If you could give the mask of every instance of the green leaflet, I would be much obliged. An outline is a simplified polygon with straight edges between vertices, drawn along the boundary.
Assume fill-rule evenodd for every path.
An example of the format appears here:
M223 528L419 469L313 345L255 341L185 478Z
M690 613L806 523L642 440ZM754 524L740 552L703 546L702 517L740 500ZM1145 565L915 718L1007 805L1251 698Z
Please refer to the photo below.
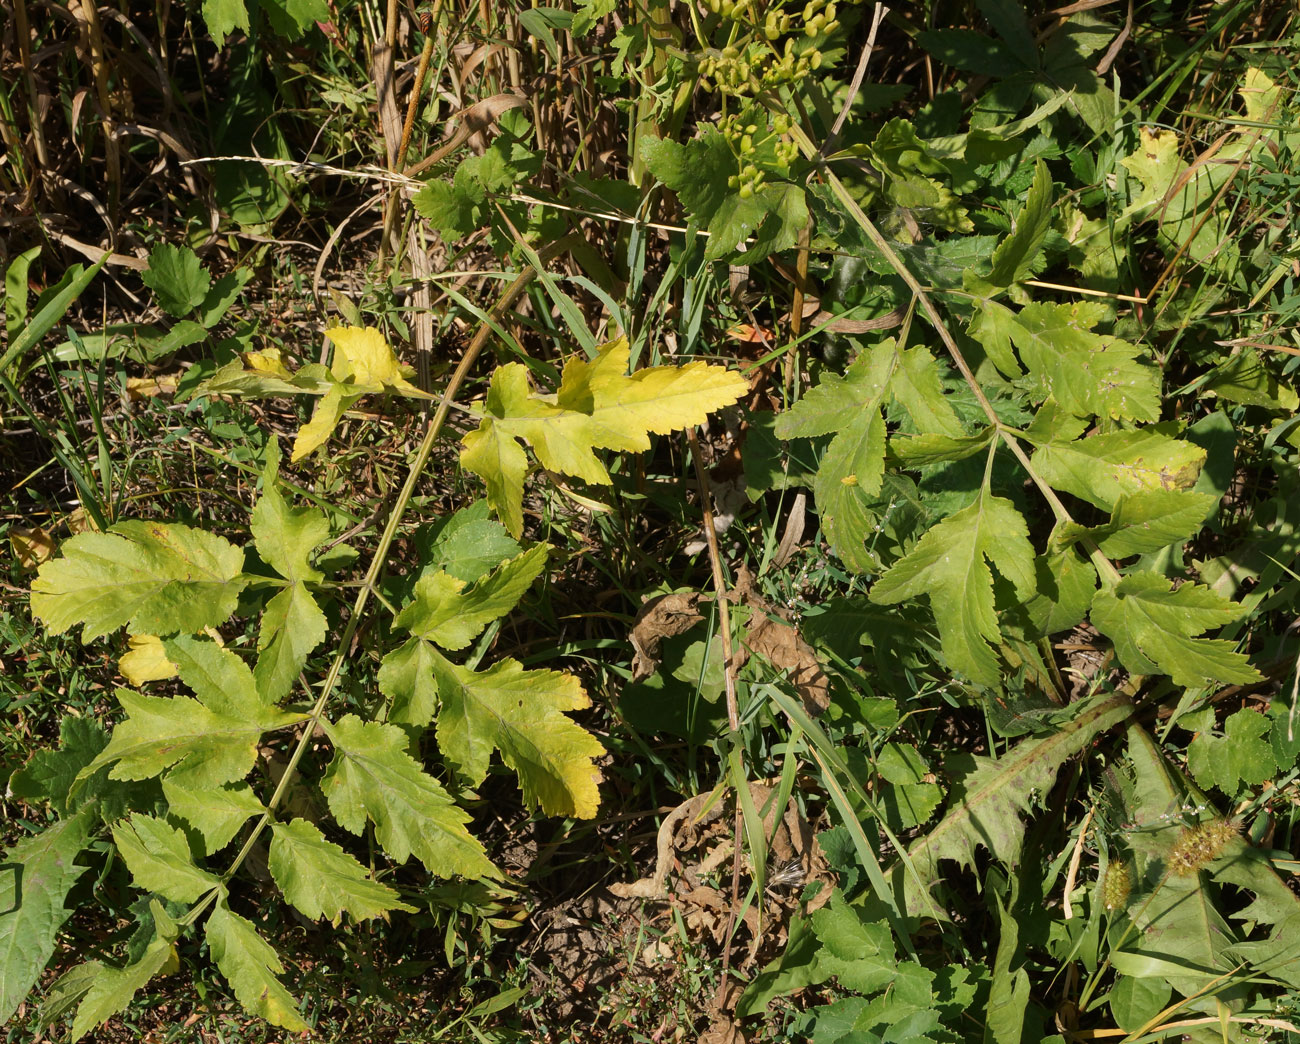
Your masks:
M211 284L211 276L203 268L197 255L187 247L179 247L166 243L160 243L150 252L148 266L141 274L141 280L155 292L160 306L173 317L181 318L199 306L204 300Z
M77 775L80 782L104 765L112 764L111 779L149 779L176 765L192 787L217 786L244 778L257 760L257 742L265 732L305 720L306 715L268 706L258 691L251 671L235 654L208 641L183 636L165 643L168 657L178 666L181 679L193 689L198 700L183 696L168 698L146 696L123 688L116 694L128 717L114 729L109 745Z
M1095 435L1071 442L1052 442L1041 446L1032 459L1033 466L1040 476L1056 489L1071 493L1108 510L1113 509L1121 495L1157 491L1189 490L1196 482L1206 458L1206 451L1190 442L1174 439L1152 428Z
M66 896L87 868L73 864L86 842L97 815L92 807L83 807L74 815L54 823L38 835L19 841L5 852L0 877L0 1024L7 1023L41 974L54 951L59 930L72 911L64 908Z
M416 913L416 908L401 901L396 891L371 879L364 867L340 847L326 840L317 827L302 818L286 823L273 822L268 863L272 876L288 901L309 918L316 920L324 916L337 926L345 912L357 920L384 917L393 909Z
M1175 489L1154 489L1133 493L1123 493L1117 498L1108 523L1090 528L1077 525L1063 525L1053 534L1053 545L1059 546L1088 537L1109 557L1120 558L1153 552L1175 543L1182 543L1200 529L1207 514L1219 500L1215 495Z
M1007 287L1031 274L1033 263L1042 249L1042 244L1051 225L1053 207L1052 192L1052 179L1046 164L1040 158L1035 165L1034 181L1027 194L1025 202L1015 220L1012 232L1000 243L993 253L989 282L998 287Z
M211 854L226 846L250 816L264 812L264 807L247 784L227 784L223 786L195 786L185 771L165 775L162 781L163 792L168 802L168 813L184 820L202 836L206 853Z
M490 575L479 580L466 592L465 582L441 571L425 571L416 584L412 600L395 619L395 625L404 628L417 637L453 651L464 648L491 622L513 609L545 567L549 550L548 545L539 545L500 565Z
M242 574L243 553L218 535L181 525L129 521L116 524L108 533L81 533L62 544L62 557L43 563L32 586L32 613L55 634L81 623L83 643L126 625L130 634L196 633L209 626L219 626L231 616L247 580Z
M1159 418L1159 372L1142 358L1142 350L1120 339L1092 332L1094 327L1108 316L1103 306L1085 301L1072 304L1029 304L1017 313L997 301L983 299L969 332L983 345L1000 369L1007 373L1013 343L1036 384L1037 402L1052 396L1068 413L1152 422Z
M268 446L262 494L252 513L250 528L259 555L287 581L289 585L269 600L262 617L258 640L259 657L254 673L260 691L272 704L284 698L296 682L309 654L324 640L328 621L305 585L320 581L324 575L309 564L313 552L329 538L329 520L316 508L293 508L277 489L280 453L277 439L272 439Z
M205 924L205 935L217 966L229 982L236 997L247 1010L290 1032L303 1032L311 1029L297 1012L297 1004L276 977L285 969L272 947L262 939L251 922L231 912L223 899L215 908Z
M1278 772L1268 737L1272 724L1269 718L1252 710L1243 709L1226 718L1222 736L1214 736L1207 732L1198 733L1187 748L1187 768L1203 788L1216 787L1230 798L1236 798L1243 784L1251 786L1258 785Z
M1034 556L1024 520L1011 502L982 491L977 502L930 528L913 549L874 584L870 592L871 601L888 604L924 595L929 597L947 663L983 684L996 685L999 676L998 665L989 644L1000 642L1000 631L994 607L993 578L986 559L1011 581L1022 598L1029 598L1035 589Z
M108 743L108 734L94 718L67 715L60 721L60 745L57 751L39 750L33 753L24 766L10 777L9 790L14 797L28 802L47 801L62 816L74 811L93 796L91 786L74 793L74 784L81 771L94 760Z
M479 426L462 437L462 466L480 476L487 485L488 499L511 535L519 538L523 525L522 507L523 481L528 465L520 440L526 440L544 468L599 484L609 484L609 474L593 451L600 449L640 452L650 448L649 433L664 434L702 423L709 414L735 402L747 390L747 383L735 372L700 362L647 368L626 376L630 350L625 337L603 346L591 361L575 357L565 365L559 390L553 397L531 391L526 367L509 363L494 370Z
M593 761L605 752L602 744L563 713L589 706L588 697L576 677L548 670L524 670L516 660L504 659L482 673L450 662L430 647L441 704L437 718L437 739L445 757L473 787L484 780L491 751L500 750L503 762L516 772L525 802L551 815L592 818L598 809L600 773Z
M155 900L150 903L156 934L139 960L122 968L98 966L95 976L79 1006L72 1027L72 1038L75 1042L125 1008L137 991L168 966L174 966L176 959L174 942L179 933L179 927L166 913L162 906Z
M221 886L219 879L195 865L185 836L179 829L151 816L136 814L115 824L113 828L114 841L137 886L144 892L155 892L174 902L191 903L207 892Z
M1133 709L1128 697L1121 694L1075 704L1076 715L1047 736L1022 741L1001 758L970 757L970 771L951 788L949 813L908 849L909 861L919 877L919 883L900 862L891 873L902 907L911 915L924 915L929 908L921 889L931 890L944 876L939 861L952 859L963 865L972 865L977 846L988 847L993 857L1007 864L1016 862L1026 829L1020 815L1032 805L1035 794L1047 795L1061 766L1098 736L1126 718Z
M320 785L339 824L356 834L362 834L368 817L375 825L376 837L390 857L400 865L413 853L433 874L445 877L456 875L473 878L500 876L479 843L465 828L470 816L457 807L443 786L426 773L407 752L407 735L395 726L361 720L354 714L324 727L337 751Z
M1116 587L1099 589L1092 601L1091 622L1115 644L1116 654L1127 669L1136 674L1167 673L1178 686L1199 687L1208 679L1243 684L1262 678L1244 655L1235 651L1232 641L1196 638L1211 627L1222 626L1239 618L1244 610L1202 585L1187 582L1175 590L1170 580L1153 572L1141 571L1125 576Z

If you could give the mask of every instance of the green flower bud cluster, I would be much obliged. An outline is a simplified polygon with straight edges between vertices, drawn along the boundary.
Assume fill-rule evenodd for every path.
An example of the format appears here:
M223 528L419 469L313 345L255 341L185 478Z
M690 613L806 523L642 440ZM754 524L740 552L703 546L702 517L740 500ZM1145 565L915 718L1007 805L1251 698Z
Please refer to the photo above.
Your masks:
M828 35L840 26L836 16L837 10L835 0L808 0L803 10L804 35L811 39L821 35Z
M700 71L703 77L712 80L719 93L735 95L748 93L755 73L755 61L751 59L750 51L743 53L735 46L727 46L720 52L706 56L700 64ZM751 57L761 63L762 56L754 53Z
M740 113L734 113L720 120L718 128L739 161L740 171L729 178L729 187L737 191L741 198L749 198L762 187L769 172L788 177L790 165L798 158L798 145L784 137L791 130L792 122L788 115L781 113L771 116L759 108L751 107Z

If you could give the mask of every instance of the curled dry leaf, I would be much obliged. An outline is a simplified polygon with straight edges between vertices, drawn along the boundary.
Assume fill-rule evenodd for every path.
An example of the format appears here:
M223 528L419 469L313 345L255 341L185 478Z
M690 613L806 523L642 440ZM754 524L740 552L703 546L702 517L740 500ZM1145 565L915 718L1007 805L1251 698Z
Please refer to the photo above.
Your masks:
M630 634L630 640L635 651L633 663L633 680L639 682L652 675L658 667L660 646L663 639L682 634L704 619L697 609L699 594L679 594L673 593L652 598L643 603Z

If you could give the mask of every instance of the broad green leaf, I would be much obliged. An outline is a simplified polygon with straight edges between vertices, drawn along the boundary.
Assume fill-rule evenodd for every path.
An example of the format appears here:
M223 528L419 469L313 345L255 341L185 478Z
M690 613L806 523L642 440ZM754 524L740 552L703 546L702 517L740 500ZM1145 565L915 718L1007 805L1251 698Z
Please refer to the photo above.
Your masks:
M269 847L268 864L272 875L287 900L311 920L325 916L336 926L345 912L358 921L386 915L392 910L415 912L415 908L401 901L396 891L371 879L362 865L340 847L326 840L317 827L304 819L295 819L287 823L272 822L273 836Z
M970 29L952 28L940 28L917 33L917 43L939 61L954 68L982 75L1000 77L1024 71L1024 66L1004 44L988 36Z
M1281 383L1256 350L1247 348L1232 356L1218 367L1204 388L1223 399L1275 410L1294 411L1300 404L1300 398L1291 386Z
M588 697L575 677L548 670L525 671L517 661L506 658L481 673L451 662L431 649L441 706L437 718L437 739L444 756L473 787L485 778L491 751L500 750L503 762L516 772L525 802L555 816L594 817L599 803L598 782L601 774L592 760L605 752L601 742L562 713L590 706Z
M889 985L897 975L898 965L892 934L886 922L866 919L861 909L843 901L842 896L836 895L828 905L816 911L812 917L813 928L824 949L816 957L821 982L833 975L839 978L841 986L863 993L874 993Z
M843 430L873 408L877 411L888 390L898 357L892 349L892 342L886 342L860 355L842 377L828 372L795 403L777 418L775 433L781 439L818 436ZM861 485L870 486L871 482L863 481Z
M549 545L539 545L512 559L501 563L495 571L477 582L467 592L465 583L441 571L426 571L416 583L412 602L403 609L393 623L423 640L433 642L448 650L462 649L475 639L487 624L510 611L545 568Z
M1187 768L1203 788L1216 787L1230 798L1237 797L1242 784L1255 786L1272 777L1278 769L1272 755L1272 748L1267 736L1272 724L1269 718L1252 710L1243 709L1226 718L1222 737L1200 731L1187 747Z
M162 308L174 317L181 318L196 308L204 301L211 283L210 275L203 268L197 255L187 247L178 247L162 242L150 252L148 266L141 274L141 280L154 291Z
M211 854L226 846L248 818L264 811L264 807L247 784L216 786L195 786L185 772L166 775L162 781L163 793L168 802L168 813L184 820L202 835L206 853Z
M594 360L572 358L564 368L560 389L554 397L532 392L526 368L518 363L501 366L493 373L479 426L462 438L462 465L485 480L489 501L511 534L517 538L522 531L522 489L528 461L518 441L526 439L544 468L595 483L608 484L609 475L593 451L600 449L640 452L650 448L649 433L663 434L702 423L710 413L737 401L748 385L733 371L699 362L642 369L628 377L625 373L630 354L627 339L621 338L602 347Z
M202 0L202 12L205 25L218 48L224 47L225 38L238 29L249 31L249 16L243 0Z
M980 322L971 325L971 334L983 344L993 360L1005 373L1010 341L1037 384L1037 400L1053 397L1063 409L1074 414L1143 421L1156 421L1160 415L1159 371L1145 360L1141 349L1116 337L1094 333L1093 328L1108 317L1105 307L1097 303L1084 301L1071 304L1029 304L1017 314L998 302L985 299L979 302Z
M989 646L1000 642L1001 636L994 606L993 579L986 558L1012 583L1023 600L1035 592L1034 553L1024 520L1011 502L983 491L976 503L940 522L925 533L917 545L874 584L869 594L873 602L889 604L924 595L929 597L947 664L983 684L996 685L999 675L997 661Z
M392 701L388 719L396 723L423 726L432 721L438 707L438 685L433 673L437 654L431 645L414 637L385 656L378 671L379 690Z
M440 569L467 583L472 583L507 559L518 556L523 550L500 523L489 518L490 505L481 498L437 524L422 558L428 568Z
M1074 548L1067 548L1063 551L1041 556L1035 561L1037 588L1035 595L1024 604L1023 608L1037 634L1041 636L1049 636L1071 628L1081 622L1089 610L1098 581L1096 568Z
M14 798L31 803L47 801L61 817L80 807L89 796L86 792L72 794L73 784L81 771L92 762L108 743L108 734L94 718L66 714L60 722L60 743L57 751L36 750L22 767L10 777L8 789Z
M291 1032L305 1032L311 1029L298 1013L298 1005L276 977L284 971L284 966L272 947L259 935L251 922L231 912L223 899L216 907L206 922L204 930L212 957L245 1010Z
M963 429L952 407L944 395L938 365L933 355L923 346L897 352L898 361L889 389L892 395L907 410L919 432L956 439L964 435Z
M990 425L975 435L956 438L938 434L922 434L914 436L895 435L890 438L887 451L907 468L917 468L936 463L960 461L985 450L998 432Z
M436 178L427 182L412 198L412 204L416 210L433 228L446 243L453 243L481 225L480 207L486 197L485 189L473 179L462 178L458 173L451 184Z
M218 535L182 525L133 521L116 524L109 533L81 533L62 544L62 557L43 563L32 586L31 612L56 635L80 623L84 643L126 625L130 634L194 633L224 623L232 614L247 580L242 573L243 553Z
M1154 489L1131 493L1123 493L1117 498L1108 523L1091 528L1075 525L1060 526L1053 537L1053 543L1058 546L1088 537L1110 558L1121 558L1154 552L1174 543L1182 543L1201 528L1207 514L1219 500L1215 495L1175 489Z
M13 257L5 269L3 307L5 318L5 328L9 345L14 343L26 321L28 313L27 302L29 293L28 284L28 275L31 264L41 254L43 247L38 244Z
M1012 232L998 245L993 254L993 265L989 280L994 286L1007 287L1031 274L1031 265L1041 250L1043 241L1050 227L1053 213L1052 178L1045 162L1039 158L1036 163L1034 181L1027 194L1025 202L1015 220Z
M82 850L97 819L93 808L85 807L71 817L57 821L37 835L17 842L5 852L0 872L0 1025L8 1022L41 975L54 951L60 929L72 911L64 908L65 898L86 869L73 863Z
M183 832L163 821L147 815L136 814L115 824L112 829L114 841L136 884L143 891L157 893L174 902L190 904L212 889L220 887L220 879L194 864L187 839Z
M306 33L316 22L328 22L332 16L327 0L264 0L260 5L276 33L287 39L292 40Z
M134 994L157 975L176 965L175 941L180 929L156 900L150 906L154 917L155 935L139 960L122 968L100 966L85 996L79 1005L71 1031L74 1042L128 1006Z
M259 691L268 702L276 702L286 697L296 683L309 655L325 638L328 629L326 616L308 589L302 583L294 583L268 600L262 616L258 639L259 657L253 673Z
M1244 685L1262 678L1244 655L1235 651L1233 641L1196 638L1206 630L1233 622L1245 611L1201 584L1185 583L1175 590L1168 578L1144 570L1124 577L1116 587L1100 589L1093 598L1091 622L1114 643L1117 656L1126 669L1136 674L1168 674L1178 686L1201 687L1207 679Z
M1090 744L1094 738L1124 720L1134 709L1128 697L1122 694L1076 703L1077 714L1049 735L1020 742L1000 758L971 757L969 772L953 781L949 810L940 822L907 850L916 878L901 862L894 867L893 879L910 915L924 914L929 908L923 893L944 878L940 860L953 860L965 866L973 865L977 846L984 846L1001 862L1014 864L1019 855L1025 830L1022 814L1038 799L1049 794L1061 765Z
M480 843L465 829L470 817L458 807L442 785L425 772L407 750L407 735L395 726L361 720L354 714L324 727L337 752L320 785L340 826L361 835L368 817L375 825L375 834L386 853L399 864L413 854L435 875L475 878L499 876Z
M211 329L224 317L242 290L252 278L254 273L250 268L237 267L220 278L211 287L199 307L199 318L202 328Z
M1052 443L1042 446L1032 459L1033 466L1042 478L1054 487L1080 497L1108 510L1112 509L1121 495L1157 490L1188 490L1195 485L1206 457L1206 450L1190 442L1175 439L1148 428L1094 435L1070 443Z
M166 698L145 696L128 689L118 689L116 695L128 717L115 727L107 748L77 775L83 781L104 765L112 764L111 779L148 779L159 775L172 766L178 766L193 786L215 786L244 778L256 762L258 741L265 731L305 720L305 715L279 711L257 703L230 707L228 715L186 696Z

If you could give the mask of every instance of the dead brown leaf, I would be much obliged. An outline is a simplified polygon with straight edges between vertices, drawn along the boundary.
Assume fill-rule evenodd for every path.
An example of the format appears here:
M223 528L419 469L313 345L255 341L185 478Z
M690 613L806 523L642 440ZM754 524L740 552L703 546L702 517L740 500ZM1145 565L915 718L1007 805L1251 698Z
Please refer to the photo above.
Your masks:
M635 651L633 663L633 680L639 682L652 675L658 667L660 645L663 639L682 634L704 619L697 609L699 594L679 594L673 593L650 599L642 605L629 637Z

